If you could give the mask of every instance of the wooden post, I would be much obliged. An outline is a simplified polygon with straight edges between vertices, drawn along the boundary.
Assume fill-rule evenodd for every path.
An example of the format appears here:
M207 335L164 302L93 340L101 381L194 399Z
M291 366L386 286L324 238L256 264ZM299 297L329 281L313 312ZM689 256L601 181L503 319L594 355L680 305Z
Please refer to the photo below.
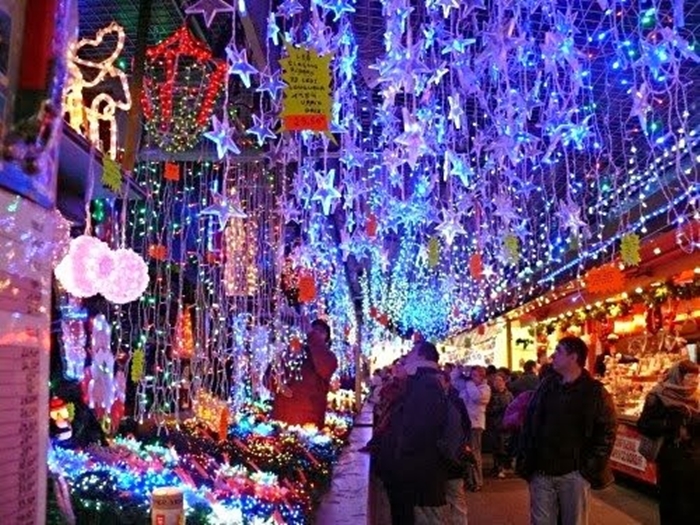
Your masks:
M143 89L143 82L148 34L150 27L152 0L140 0L139 7L139 14L135 53L133 61L133 69L130 86L132 105L128 115L125 138L122 166L127 175L131 174L135 166L139 141L141 132L141 100Z
M507 365L510 370L514 369L513 368L513 353L512 330L512 322L510 318L506 318L506 328L505 326L506 334L506 341L507 361Z

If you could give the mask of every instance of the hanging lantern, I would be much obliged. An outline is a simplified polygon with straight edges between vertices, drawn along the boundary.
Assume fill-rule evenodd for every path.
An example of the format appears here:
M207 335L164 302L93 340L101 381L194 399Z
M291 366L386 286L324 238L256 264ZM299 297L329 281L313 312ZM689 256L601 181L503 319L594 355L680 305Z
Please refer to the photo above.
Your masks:
M476 280L480 280L483 276L483 265L482 258L480 254L476 253L471 256L469 260L469 268L472 278Z
M135 251L128 249L120 249L114 251L115 271L112 271L102 286L101 293L107 300L116 304L125 304L137 300L145 291L148 285L149 281L148 267L142 258Z
M174 333L173 350L173 358L178 359L191 359L194 355L194 340L192 323L192 319L189 308L181 308L178 312Z
M303 272L299 278L299 301L303 303L307 303L312 301L316 298L317 294L316 287L316 283L313 275L309 272Z
M205 44L194 37L185 25L171 36L159 44L147 50L142 106L149 135L159 148L170 153L184 151L194 147L209 124L215 103L221 93L229 69L225 61L213 59L211 51Z
M377 234L378 228L378 222L375 214L370 214L367 219L366 226L366 231L367 235L371 238L375 238Z
M67 292L76 297L85 298L93 296L100 292L100 287L112 272L115 266L115 262L111 251L108 245L93 236L83 235L72 240L69 247L68 253L56 267L54 271L56 277Z

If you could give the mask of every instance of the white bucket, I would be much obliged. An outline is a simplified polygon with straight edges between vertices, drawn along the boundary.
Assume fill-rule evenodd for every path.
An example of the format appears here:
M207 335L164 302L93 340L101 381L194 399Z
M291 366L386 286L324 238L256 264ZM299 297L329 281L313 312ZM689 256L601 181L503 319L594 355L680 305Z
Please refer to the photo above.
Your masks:
M151 521L152 525L185 525L185 520L183 494L179 488L173 487L161 487L153 490L152 496L151 515Z

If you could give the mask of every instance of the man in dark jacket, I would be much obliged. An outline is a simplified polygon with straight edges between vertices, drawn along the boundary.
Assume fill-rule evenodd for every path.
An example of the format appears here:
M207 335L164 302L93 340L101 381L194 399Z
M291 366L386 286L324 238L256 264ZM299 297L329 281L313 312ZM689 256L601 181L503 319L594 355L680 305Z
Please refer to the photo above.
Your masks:
M394 525L412 525L416 520L422 523L443 523L446 501L447 466L441 460L437 444L445 425L447 414L447 399L440 381L441 372L437 366L438 352L433 344L423 341L418 344L409 368L413 373L407 378L405 393L392 414L387 432L381 439L377 456L377 469L387 491Z
M520 394L526 391L535 390L540 382L536 372L536 362L533 360L529 360L524 363L523 368L524 371L522 375L508 385L509 389L515 398Z
M517 471L529 482L531 525L555 524L560 514L562 525L587 525L590 489L602 489L614 480L608 463L615 439L616 417L611 395L584 368L588 353L587 345L578 337L565 337L558 343L554 357L553 367L556 372L545 377L532 398L521 437Z

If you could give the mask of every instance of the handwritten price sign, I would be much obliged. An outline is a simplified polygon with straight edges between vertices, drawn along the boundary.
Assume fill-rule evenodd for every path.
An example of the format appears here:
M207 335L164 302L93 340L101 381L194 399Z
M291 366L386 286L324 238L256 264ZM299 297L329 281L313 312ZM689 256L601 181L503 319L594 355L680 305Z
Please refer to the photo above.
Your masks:
M289 44L284 44L288 56L280 61L282 68L282 79L285 84L282 114L282 131L299 131L306 130L318 132L328 132L330 128L332 102L331 93L331 72L330 67L331 55L321 56L313 50L293 47Z

